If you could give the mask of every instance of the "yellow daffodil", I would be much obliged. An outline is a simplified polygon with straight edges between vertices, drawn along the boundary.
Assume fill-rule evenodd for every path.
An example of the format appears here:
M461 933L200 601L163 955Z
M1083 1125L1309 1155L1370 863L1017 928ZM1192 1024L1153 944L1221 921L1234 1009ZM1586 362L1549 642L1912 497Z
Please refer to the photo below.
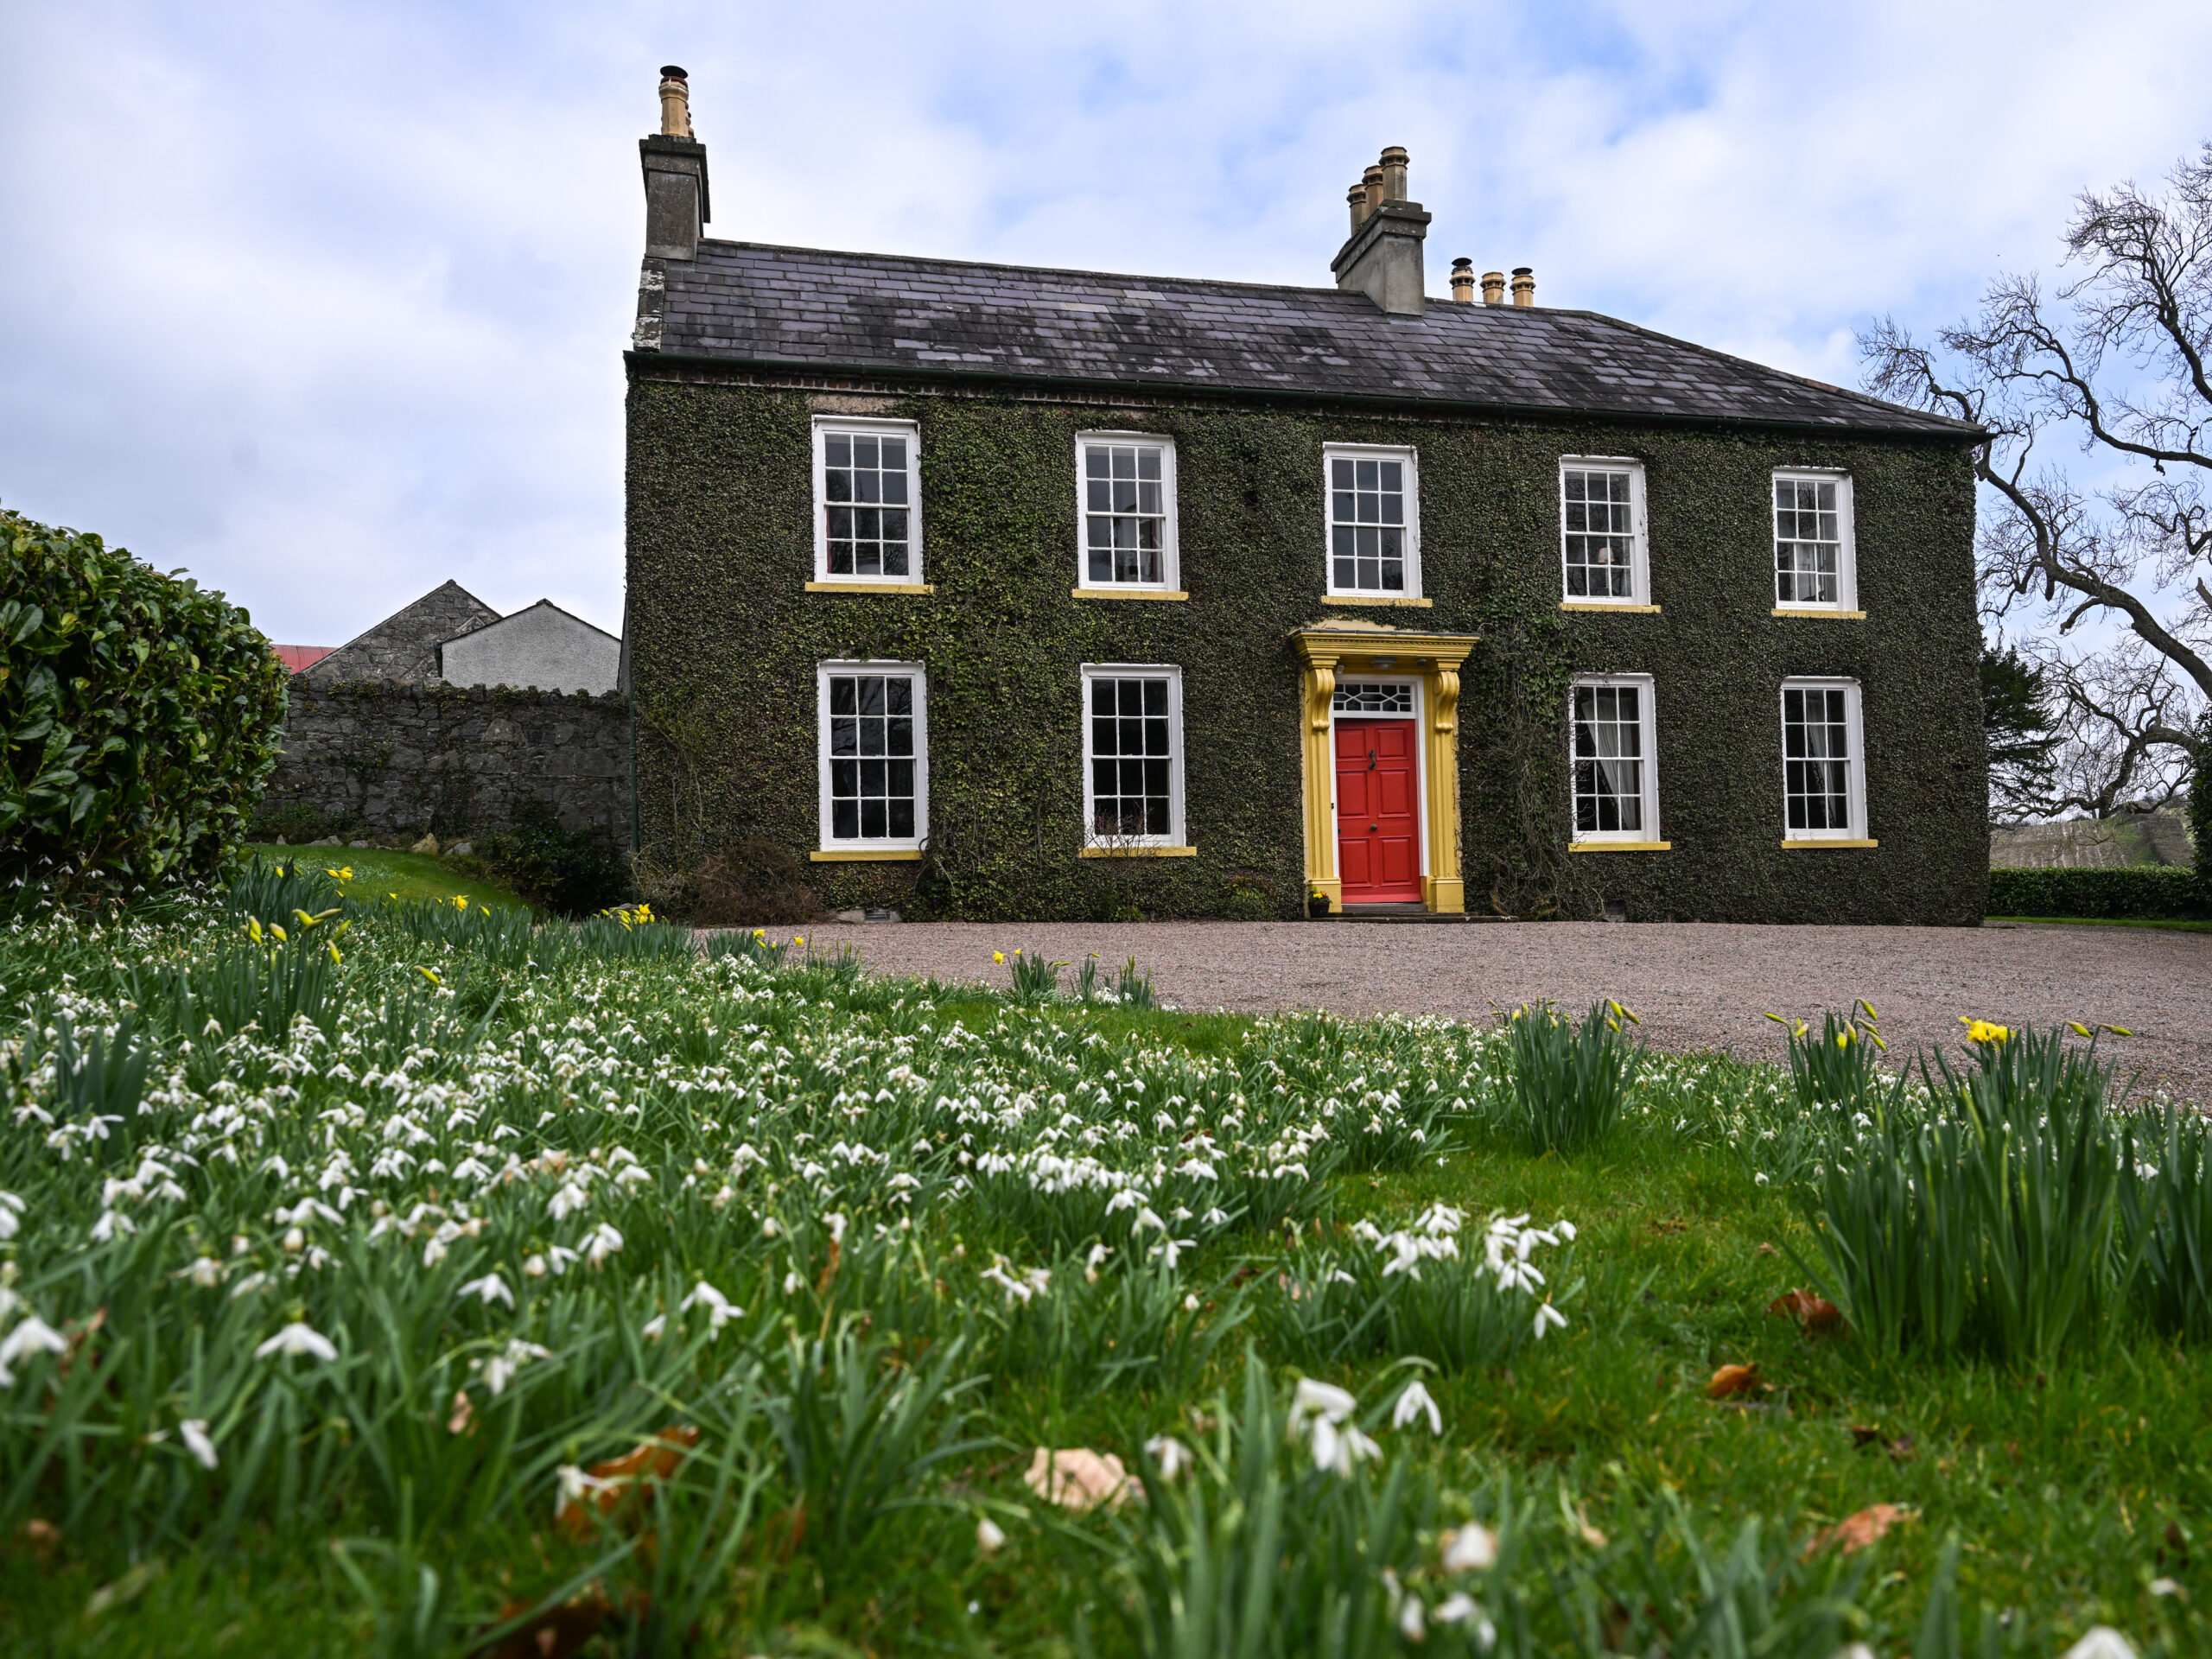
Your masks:
M1624 1018L1633 1023L1641 1024L1640 1017L1617 1001L1611 1001L1609 1005L1615 1015L1620 1018Z
M416 971L434 986L442 987L442 982L439 974L435 970L428 967L417 966Z
M455 895L451 900L457 909L465 912L468 906L468 900L465 895Z
M1959 1016L1961 1022L1967 1027L1967 1041L1979 1045L1992 1045L2002 1043L2010 1037L2009 1027L1968 1016Z
M2093 1032L2087 1027L2076 1021L2067 1021L2069 1028L2082 1038L2087 1039L2093 1037Z
M257 919L249 916L246 924L247 934L251 940L257 944L264 944L264 931Z
M1848 1047L1852 1040L1852 1033L1847 1029L1837 1033L1835 1040L1837 1046L1840 1049Z
M279 943L287 942L288 937L282 926L271 922L267 931Z
M338 965L341 960L340 954L334 942L327 942L326 946L330 960L334 966Z
M334 868L326 868L326 874L342 881L350 881L353 878L353 873L350 866Z
M794 936L791 943L795 945L804 945L806 941L804 936Z
M1003 951L995 950L992 953L994 963L1003 964L1006 960Z

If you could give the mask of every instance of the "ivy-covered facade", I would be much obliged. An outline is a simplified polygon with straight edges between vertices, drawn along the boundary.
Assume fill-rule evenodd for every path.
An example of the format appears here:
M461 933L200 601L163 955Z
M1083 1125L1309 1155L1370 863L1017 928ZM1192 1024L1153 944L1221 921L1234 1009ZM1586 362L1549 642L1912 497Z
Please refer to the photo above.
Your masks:
M1971 924L1983 914L1986 845L1968 430L1579 313L1426 299L1385 264L1427 223L1395 179L1355 221L1334 289L1257 289L831 254L703 240L704 149L674 131L644 143L652 221L628 391L628 673L638 715L638 836L648 863L677 870L741 842L786 849L824 907L893 906L911 918L1294 917L1370 900L1446 912L1704 921ZM1162 487L1110 486L1115 466Z

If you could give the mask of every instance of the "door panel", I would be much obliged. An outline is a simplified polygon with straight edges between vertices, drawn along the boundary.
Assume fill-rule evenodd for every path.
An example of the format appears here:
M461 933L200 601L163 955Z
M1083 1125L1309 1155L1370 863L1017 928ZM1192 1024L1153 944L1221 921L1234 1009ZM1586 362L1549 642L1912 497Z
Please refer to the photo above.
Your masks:
M1419 797L1414 760L1414 721L1403 719L1339 721L1336 728L1338 868L1345 904L1417 901L1421 895L1418 823Z

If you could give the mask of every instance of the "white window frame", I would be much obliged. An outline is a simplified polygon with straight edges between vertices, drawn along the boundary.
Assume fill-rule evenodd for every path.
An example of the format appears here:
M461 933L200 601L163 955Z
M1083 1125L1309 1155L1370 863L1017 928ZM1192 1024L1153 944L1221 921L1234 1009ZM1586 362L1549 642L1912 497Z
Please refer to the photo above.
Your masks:
M1176 448L1173 439L1160 434L1139 431L1097 430L1077 433L1075 451L1075 489L1077 502L1077 589L1098 593L1180 592L1179 546L1176 479ZM1152 582L1094 581L1090 575L1086 447L1093 443L1114 445L1143 444L1161 450L1162 537L1160 580Z
M1188 846L1185 813L1185 749L1181 670L1177 666L1156 664L1081 664L1079 677L1080 694L1084 846L1109 850ZM1092 689L1096 680L1140 677L1166 678L1168 690L1170 830L1167 835L1101 836L1096 833L1093 766Z
M1567 706L1567 743L1570 842L1582 844L1654 843L1662 840L1660 829L1655 683L1649 674L1624 674L1576 676L1570 683ZM1581 830L1573 779L1580 760L1576 751L1575 693L1585 689L1632 689L1639 692L1639 759L1642 764L1641 805L1643 827L1634 830Z
M1631 457L1593 455L1561 455L1559 460L1554 499L1559 517L1562 603L1577 607L1641 607L1651 604L1645 469L1643 461ZM1565 473L1569 470L1600 470L1627 473L1630 479L1630 515L1631 531L1630 592L1625 595L1576 594L1568 591L1567 502L1565 493Z
M1867 839L1866 791L1866 759L1863 728L1861 689L1857 680L1831 677L1792 677L1783 680L1777 708L1783 762L1782 834L1784 843L1851 842ZM1790 690L1845 690L1847 741L1849 745L1846 791L1849 823L1842 829L1793 830L1789 820L1787 696Z
M823 852L881 852L920 850L928 840L929 783L926 671L916 661L861 660L829 660L817 664L817 755L819 848ZM915 791L915 835L905 837L842 838L833 836L830 679L836 675L903 675L913 678Z
M1322 531L1325 591L1327 596L1389 601L1419 599L1425 596L1421 578L1418 450L1412 447L1330 442L1323 448ZM1338 459L1402 461L1407 470L1404 493L1405 586L1400 590L1340 588L1336 584L1332 542L1332 463Z
M1773 606L1778 612L1855 613L1858 609L1855 548L1855 506L1851 474L1837 469L1807 467L1777 467L1770 477L1767 499L1769 561L1772 574ZM1780 571L1777 566L1775 486L1783 480L1827 482L1836 485L1839 541L1837 580L1838 595L1836 601L1783 601L1779 594Z
M924 546L918 424L913 421L848 416L815 416L812 423L812 509L815 582L874 588L918 587L924 585ZM830 572L827 513L831 505L826 498L826 439L833 434L878 436L899 435L906 439L909 528L909 571L903 576Z

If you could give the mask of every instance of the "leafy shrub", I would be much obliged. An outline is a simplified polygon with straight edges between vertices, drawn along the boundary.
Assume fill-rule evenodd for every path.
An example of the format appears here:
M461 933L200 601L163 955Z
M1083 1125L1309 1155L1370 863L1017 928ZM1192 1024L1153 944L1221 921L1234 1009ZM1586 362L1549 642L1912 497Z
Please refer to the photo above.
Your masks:
M785 925L812 921L822 913L820 903L805 881L805 869L785 846L762 837L736 842L707 861L696 873L688 911L691 919L701 923L755 925Z
M1224 919L1245 921L1263 921L1278 919L1281 912L1270 884L1264 876L1247 873L1233 877L1220 909Z
M162 575L97 537L0 512L0 882L10 892L42 888L60 896L112 894L219 874L245 836L247 815L276 762L289 675L245 612L183 577Z
M331 836L350 836L361 827L359 815L351 812L327 812L307 801L273 802L264 799L256 805L248 821L246 839L263 843L279 841L293 845L305 845Z
M2191 868L2141 866L2099 868L1993 869L1990 874L1988 915L2102 919L2187 919L2212 915L2212 894Z
M1517 1009L1509 1024L1514 1058L1513 1085L1516 1124L1535 1153L1571 1151L1602 1140L1619 1121L1644 1056L1641 1046L1627 1040L1621 1022L1636 1017L1617 1003L1594 1003L1578 1033L1570 1019L1547 1004Z
M550 804L526 800L517 804L512 825L491 831L475 840L475 855L488 869L527 899L565 916L588 916L629 899L632 883L625 861L601 834L592 830L563 829Z

